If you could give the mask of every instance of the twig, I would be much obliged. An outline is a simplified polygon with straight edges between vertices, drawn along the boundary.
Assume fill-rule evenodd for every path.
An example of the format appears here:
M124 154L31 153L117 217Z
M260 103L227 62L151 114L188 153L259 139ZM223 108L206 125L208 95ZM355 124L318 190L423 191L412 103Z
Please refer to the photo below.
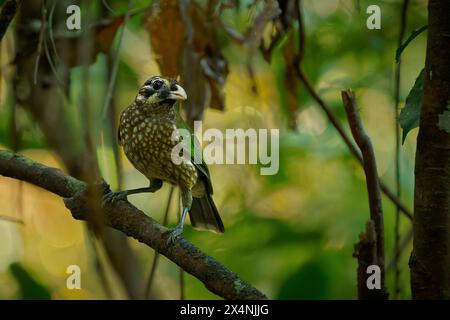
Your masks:
M64 88L68 87L66 85L61 79L54 63L48 47L47 41L45 38L43 42L44 46L45 56L46 56L48 63L53 73L55 78L60 85Z
M341 137L344 141L353 156L362 164L363 160L360 153L355 146L335 115L327 104L322 99L317 93L311 83L308 77L304 73L301 67L296 69L300 78L303 82L307 90L313 99L316 101L326 114L329 120L338 132ZM407 218L411 220L413 216L411 212L391 190L380 179L379 183L382 191L393 203L397 205Z
M104 207L104 224L121 231L154 249L178 265L184 270L203 282L208 290L226 299L267 299L264 294L243 280L237 275L223 266L218 262L201 251L184 238L177 239L174 244L168 244L169 234L167 228L159 224L127 201L118 201L114 203L107 203ZM89 220L89 211L87 207L87 198L88 188L86 183L65 174L61 170L43 165L23 156L15 154L9 151L3 150L0 154L0 175L22 180L43 188L64 198L65 204L71 211L74 218L80 220ZM104 193L109 192L109 187L104 183L96 186Z
M108 121L107 119L107 130L109 134L107 138L110 142L113 153L114 163L115 164L114 168L117 180L117 189L121 190L123 181L123 167L119 147L116 140L118 128L116 115L117 113L117 108L115 98L114 100L114 93L107 112ZM109 66L113 65L112 64L112 60L110 55L108 54L107 58L107 62L108 70L110 70ZM102 147L104 147L104 142L102 137ZM114 91L116 87L114 85L113 89Z
M54 57L55 55L55 60L60 61L60 58L58 54L54 37L53 28L53 19L54 13L56 6L57 2L55 1L54 0L52 7L51 7L48 19L49 31L49 39L52 46Z
M102 0L102 4L103 4L105 8L113 14L115 14L115 12L110 6L107 2L107 0Z
M3 4L2 9L0 12L0 42L1 42L10 24L17 12L21 5L22 1L23 0L8 0Z
M398 255L397 259L399 260L402 254L406 249L411 241L413 237L413 233L412 228L403 238L399 243L400 243L398 250ZM388 273L394 266L396 262L395 261L395 255L393 258L386 263L386 273Z
M106 276L105 268L101 260L99 252L97 247L96 238L94 232L88 228L87 229L87 233L88 241L86 241L90 244L93 251L93 254L92 254L94 262L94 266L104 292L107 299L110 300L113 298L112 291L107 279Z
M149 277L144 295L145 299L150 297L151 288L154 281L154 277L156 272L156 269L159 258L159 253L155 251L155 252L152 263ZM168 197L162 223L163 225L167 225L169 212L170 210L170 206L173 194L175 187L171 186Z
M372 144L369 137L363 127L356 102L354 97L354 93L350 90L341 92L343 102L352 134L356 142L362 153L363 159L363 165L366 177L366 182L369 196L370 216L375 224L375 231L377 234L377 256L380 260L384 260L384 236L381 197L375 156Z
M118 127L116 119L117 111L117 107L115 99L116 86L112 86L111 98L108 105L107 114L108 119L107 124L107 129L109 133L108 139L109 139L113 153L115 165L115 169L117 180L117 187L120 191L122 188L123 176L122 178L123 168L120 153L119 147L116 140ZM108 83L111 81L113 74L112 72L116 63L112 50L107 53L106 66L108 71L106 75L106 80ZM103 16L107 17L108 13L108 9L105 7L102 11Z
M131 0L128 3L128 10L125 15L123 25L122 25L116 50L113 65L112 63L112 68L110 80L108 86L106 97L102 112L102 119L105 120L107 116L107 112L109 108L110 102L112 98L113 91L115 84L117 76L118 67L123 37L127 23L130 17L131 11L130 12L131 4Z
M42 50L45 39L46 23L46 1L44 0L42 4L41 15L41 26L39 34L37 52L35 60L33 82L35 86L37 83L37 79L40 60L42 54Z
M343 102L352 134L357 144L361 151L363 159L363 166L366 178L366 184L369 198L370 216L370 220L373 221L373 230L375 234L374 241L376 252L376 256L373 262L381 269L381 294L376 290L368 290L365 280L357 285L360 289L358 293L359 297L369 298L373 297L378 298L387 298L387 292L385 286L385 274L384 229L381 193L377 169L375 155L371 141L364 129L360 117L354 94L351 90L341 92ZM358 282L368 277L366 270L359 270ZM358 260L361 264L359 257L358 255Z
M401 159L401 136L400 127L397 120L399 115L400 90L401 78L401 60L399 56L396 66L395 75L394 97L395 101L394 109L395 115L394 125L395 123L395 169L396 191L396 196L401 200L401 177L400 175L401 167L400 163ZM396 205L396 213L394 231L395 234L394 239L394 266L395 270L394 281L394 298L398 299L400 292L400 271L398 263L399 257L400 233L400 208ZM401 46L406 29L407 21L407 11L409 3L409 0L404 0L403 3L401 12L400 27L398 39L398 47Z
M245 37L231 25L225 22L221 19L219 19L219 23L220 25L227 34L236 44L241 45L244 43L245 39Z
M49 40L52 47L53 53L54 58L55 56L55 61L53 61L53 58L50 52L49 46L48 46L46 34L44 33L43 43L46 57L49 65L53 73L55 78L60 85L66 90L68 89L66 83L61 79L56 66L55 62L60 60L57 50L54 38L53 29L53 17L56 6L57 1L54 1L49 13L47 21L48 36L48 40Z

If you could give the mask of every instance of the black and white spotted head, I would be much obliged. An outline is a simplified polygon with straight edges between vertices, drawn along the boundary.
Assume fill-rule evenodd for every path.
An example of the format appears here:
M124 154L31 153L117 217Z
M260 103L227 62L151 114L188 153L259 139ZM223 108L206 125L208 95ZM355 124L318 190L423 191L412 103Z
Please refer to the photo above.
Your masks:
M154 76L146 81L139 91L135 99L135 103L140 106L145 105L150 107L153 105L155 106L163 104L173 105L177 100L187 100L187 95L184 89L179 85L175 79L167 78L160 76Z

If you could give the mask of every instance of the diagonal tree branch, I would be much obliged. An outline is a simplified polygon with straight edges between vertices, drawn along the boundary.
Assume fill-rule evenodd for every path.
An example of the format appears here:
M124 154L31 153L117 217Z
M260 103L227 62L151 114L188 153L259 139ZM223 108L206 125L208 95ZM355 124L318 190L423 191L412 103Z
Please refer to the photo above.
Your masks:
M352 134L357 144L361 151L363 158L363 165L366 177L366 181L369 198L370 216L375 224L375 230L377 234L377 254L378 258L384 260L384 233L383 226L382 203L375 155L371 141L364 129L362 123L356 103L354 94L351 90L347 90L341 92L344 105L347 115Z
M322 98L318 94L314 88L311 82L300 67L296 68L299 78L301 79L310 95L316 101L326 114L328 118L339 134L342 138L349 149L351 153L357 160L361 164L363 163L363 159L360 152L355 146L348 134L346 132L336 116ZM412 213L392 191L380 178L379 182L381 190L401 211L408 219L412 221L413 217Z
M351 153L361 165L363 163L363 159L359 150L354 144L334 113L324 100L319 96L310 80L303 70L301 64L303 62L305 43L305 33L303 20L302 5L301 1L295 3L295 10L298 11L299 35L298 45L299 47L299 51L294 60L292 67L297 76L303 83L309 95L315 100L325 113L331 123L335 128L349 149ZM382 191L397 207L408 219L412 221L413 217L411 212L388 186L380 179L379 180L380 186ZM222 26L226 32L235 43L242 45L244 41L244 37L237 32L227 24L222 22ZM264 58L269 62L273 48L278 45L282 34L279 34L271 43L268 48L260 47Z
M326 114L329 120L335 128L349 149L351 153L358 161L362 166L363 160L361 154L357 149L333 112L323 99L319 96L310 80L304 72L301 65L304 56L305 38L305 27L303 22L302 3L299 1L296 8L298 12L299 32L299 41L300 51L293 65L295 71L298 77L303 83L310 96L314 99ZM404 213L404 215L412 221L413 216L410 210L404 205L399 197L379 178L379 183L381 190L396 206L398 211Z
M264 294L243 280L237 275L207 255L183 238L177 241L172 245L168 245L168 229L161 225L131 204L127 201L119 201L113 204L108 203L103 207L105 215L104 224L121 231L127 235L136 239L141 242L146 244L178 265L184 270L203 282L208 290L226 299L268 299ZM73 218L80 220L88 220L87 201L88 187L86 183L67 175L58 169L45 166L26 157L4 150L0 150L0 175L25 181L45 189L64 198L65 205L71 210ZM104 182L96 186L104 193L109 192L109 186Z

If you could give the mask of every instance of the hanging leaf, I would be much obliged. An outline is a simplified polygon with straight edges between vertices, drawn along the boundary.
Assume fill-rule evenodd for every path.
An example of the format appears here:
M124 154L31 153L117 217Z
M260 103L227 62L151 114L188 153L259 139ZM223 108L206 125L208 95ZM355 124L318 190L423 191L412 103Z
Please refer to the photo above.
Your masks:
M408 45L413 40L424 31L429 27L427 25L415 30L414 30L404 43L396 50L396 53L395 58L397 63L399 62L401 54Z
M159 66L161 73L166 76L175 77L180 74L180 59L184 44L185 31L178 2L177 0L160 0L155 2L150 11L146 25L150 38L153 53L155 54L155 59Z
M402 143L404 143L406 137L409 132L413 129L419 126L421 106L422 102L425 69L422 69L406 99L405 106L401 111L399 118L400 125L403 130L403 134Z
M438 127L442 130L447 131L445 132L450 133L450 101L449 104L447 106L447 110L442 113L439 117Z
M217 36L218 21L214 15L214 10L210 9L216 7L213 1L203 6L194 1L158 0L153 5L147 18L147 29L149 33L153 52L156 56L156 60L163 75L172 77L181 76L181 83L188 92L189 98L184 104L188 122L202 118L204 110L207 106L220 110L224 110L224 100L222 90L228 71L228 65L222 53Z
M114 19L105 23L106 24L97 25L94 30L96 44L98 52L107 53L109 50L112 44L119 27L123 24L125 19L125 15L121 15Z

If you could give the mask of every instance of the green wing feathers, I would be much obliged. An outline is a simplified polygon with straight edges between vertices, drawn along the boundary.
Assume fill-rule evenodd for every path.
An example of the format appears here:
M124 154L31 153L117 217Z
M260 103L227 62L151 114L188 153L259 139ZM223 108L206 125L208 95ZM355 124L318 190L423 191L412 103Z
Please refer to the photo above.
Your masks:
M202 157L201 163L197 163L195 160L195 155L200 156L198 155L202 155L202 147L200 143L190 127L182 118L177 112L178 119L177 120L177 127L180 129L185 129L189 131L191 135L190 139L191 145L189 149L190 151L190 158L195 167L199 171L201 180L203 181L206 188L209 194L213 194L213 188L208 167L207 166Z
M177 127L180 129L187 129L190 133L190 146L189 150L190 154L190 158L199 173L199 177L205 186L205 195L200 198L193 197L192 205L189 213L192 226L196 228L210 230L219 233L224 233L224 226L216 206L211 196L213 193L213 189L209 171L207 166L202 157L201 164L199 161L195 161L195 155L202 155L202 146L193 132L193 131L183 120L178 113Z

